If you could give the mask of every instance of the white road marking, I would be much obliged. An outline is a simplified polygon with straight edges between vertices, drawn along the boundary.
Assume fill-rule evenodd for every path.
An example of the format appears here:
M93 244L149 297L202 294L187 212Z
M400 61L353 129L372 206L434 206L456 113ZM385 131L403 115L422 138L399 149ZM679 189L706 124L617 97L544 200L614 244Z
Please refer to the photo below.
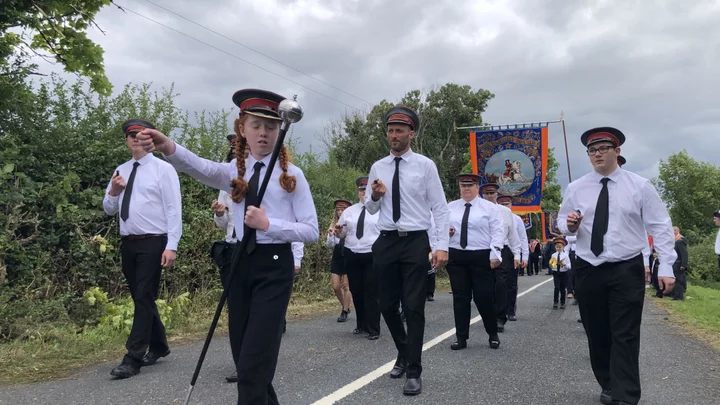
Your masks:
M322 398L311 405L331 405L355 392L391 371L396 360L394 359L387 363L367 374L351 382L323 398ZM452 329L425 343L422 350L425 351L429 349L455 334L455 328ZM537 284L518 294L518 298L553 280L554 279L550 278ZM479 315L471 320L470 324L474 324L482 319Z

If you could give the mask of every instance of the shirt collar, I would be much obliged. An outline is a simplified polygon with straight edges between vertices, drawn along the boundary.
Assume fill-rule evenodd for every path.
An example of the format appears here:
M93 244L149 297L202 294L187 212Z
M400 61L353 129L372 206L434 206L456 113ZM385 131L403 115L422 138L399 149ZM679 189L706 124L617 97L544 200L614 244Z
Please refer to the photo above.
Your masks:
M132 158L133 163L137 161L140 165L144 165L148 163L153 159L154 159L154 155L152 153L148 153L143 157L137 160L133 159Z
M254 158L252 154L249 154L247 163L246 167L251 171L255 164L258 160ZM272 154L267 154L264 158L260 160L263 164L266 169L269 165L270 159L271 161Z
M409 163L414 155L414 153L410 147L410 149L400 157L405 161ZM394 161L396 156L392 154L390 154L386 159L387 164L388 163L394 163Z
M624 170L623 168L617 167L615 171L609 175L608 176L604 176L595 171L592 172L592 180L595 182L599 183L602 178L607 177L611 180L616 183Z

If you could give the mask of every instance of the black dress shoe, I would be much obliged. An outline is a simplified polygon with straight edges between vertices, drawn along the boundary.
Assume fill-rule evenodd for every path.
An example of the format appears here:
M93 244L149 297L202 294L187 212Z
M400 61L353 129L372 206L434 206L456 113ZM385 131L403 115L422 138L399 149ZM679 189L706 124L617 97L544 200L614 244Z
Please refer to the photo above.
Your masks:
M353 330L353 334L362 334L366 332L361 328L357 328Z
M582 319L577 319L578 324L579 323L582 323Z
M517 317L514 315L508 315L508 320L511 321L517 321Z
M379 335L371 334L370 333L367 337L368 340L377 340L379 339Z
M493 335L489 337L489 344L492 349L498 349L500 345L500 341L498 335Z
M228 383L236 383L238 380L237 370L229 376L225 378Z
M391 379L398 379L402 377L405 373L406 369L406 364L404 360L399 359L394 366L389 375Z
M457 341L451 344L451 350L458 350L465 349L467 346L466 340L464 340L458 339Z
M403 394L409 396L417 395L421 393L422 389L422 385L420 377L415 378L407 378L405 385L404 384Z
M429 301L434 301L434 296L427 296L426 300Z
M142 362L142 366L150 366L156 364L159 359L165 357L170 354L170 350L168 350L164 353L159 354L154 352L149 352L143 357Z
M554 303L552 308L553 310L557 310L558 308L558 304L556 303Z
M609 405L613 405L612 395L610 390L602 390L601 394L600 395L600 401L602 404Z
M342 311L340 315L337 320L337 322L346 322L348 318L349 311L342 310Z
M122 363L110 372L111 376L115 377L119 379L123 379L131 377L139 373L140 371L140 367L136 367L130 364L126 363Z

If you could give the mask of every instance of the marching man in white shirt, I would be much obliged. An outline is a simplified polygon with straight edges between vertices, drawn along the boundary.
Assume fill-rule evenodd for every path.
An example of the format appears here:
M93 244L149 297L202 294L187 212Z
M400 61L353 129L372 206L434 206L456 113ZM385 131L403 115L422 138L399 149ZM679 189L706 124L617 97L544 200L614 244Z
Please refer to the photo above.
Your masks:
M518 215L513 213L515 229L520 241L521 256L520 257L520 265L509 272L507 279L507 308L506 306L507 318L510 321L517 321L516 312L516 308L518 288L518 274L520 269L524 269L527 265L529 257L529 243L527 237L527 232L522 218ZM496 198L498 204L506 207L511 210L512 204L512 196L500 196Z
M451 346L451 350L460 350L466 348L469 337L469 329L471 313L471 299L474 301L482 318L491 348L495 349L499 347L498 327L494 305L494 273L500 265L502 258L501 252L504 242L504 225L498 210L494 204L479 197L479 176L475 174L459 174L458 179L462 198L449 203L450 221L449 260L446 268L449 276L453 295L453 308L457 340Z
M503 235L504 245L502 249L502 261L499 267L495 269L494 274L495 278L494 297L496 313L498 325L498 332L504 332L505 325L508 319L507 314L508 296L507 279L510 273L520 266L520 260L522 249L520 240L512 211L508 208L502 205L497 204L497 193L499 186L494 183L487 183L480 186L480 191L484 199L493 203L498 211L503 223Z
M365 196L365 205L369 214L378 213L378 226L380 234L372 249L380 284L380 308L398 351L397 361L390 374L390 378L400 378L407 372L407 377L403 392L407 395L421 394L421 360L425 323L426 281L428 269L428 255L431 251L428 234L431 223L431 210L436 224L437 245L432 259L432 267L441 269L448 261L448 208L437 168L433 161L412 151L410 144L420 123L416 112L407 107L398 106L390 109L385 116L387 137L391 147L391 155L373 163L369 174L372 190L371 194ZM407 333L398 312L399 300L401 300L406 313Z
M377 225L378 215L367 212L364 202L368 178L362 177L356 180L359 202L344 210L336 225L335 236L345 239L344 252L345 264L349 285L357 315L357 327L354 334L368 333L367 340L378 340L380 331L380 312L377 288L377 276L374 269L372 253L372 246L379 236Z
M125 141L134 158L118 166L107 188L103 203L104 210L107 215L114 215L119 212L119 225L122 242L121 246L122 270L130 289L135 308L132 328L126 343L127 353L120 365L111 371L111 375L118 378L127 378L140 373L140 367L152 365L170 353L164 326L160 318L155 302L157 298L162 268L170 268L175 261L177 248L182 232L182 210L179 178L174 168L166 162L145 151L136 138L137 133L147 128L156 129L151 123L138 119L130 119L122 125Z
M645 280L650 278L644 267L642 251L647 245L647 231L653 235L655 248L660 257L659 285L667 293L672 292L674 281L672 266L676 259L672 226L666 207L650 181L618 167L617 157L625 140L624 134L615 128L602 127L586 131L581 137L594 171L569 184L558 214L558 227L565 235L577 235L576 282L575 288L583 324L587 335L593 372L602 390L599 400L604 404L637 404L641 396L639 369L640 335Z

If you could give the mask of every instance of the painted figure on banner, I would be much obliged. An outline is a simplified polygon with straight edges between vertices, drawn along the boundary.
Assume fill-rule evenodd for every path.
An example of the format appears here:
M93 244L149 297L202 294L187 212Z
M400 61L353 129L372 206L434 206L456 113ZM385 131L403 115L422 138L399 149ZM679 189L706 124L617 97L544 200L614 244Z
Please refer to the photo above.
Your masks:
M485 167L486 178L488 175L497 176L500 189L502 194L515 196L521 194L530 188L535 177L533 165L529 157L523 152L513 149L506 149L495 154L490 158Z

